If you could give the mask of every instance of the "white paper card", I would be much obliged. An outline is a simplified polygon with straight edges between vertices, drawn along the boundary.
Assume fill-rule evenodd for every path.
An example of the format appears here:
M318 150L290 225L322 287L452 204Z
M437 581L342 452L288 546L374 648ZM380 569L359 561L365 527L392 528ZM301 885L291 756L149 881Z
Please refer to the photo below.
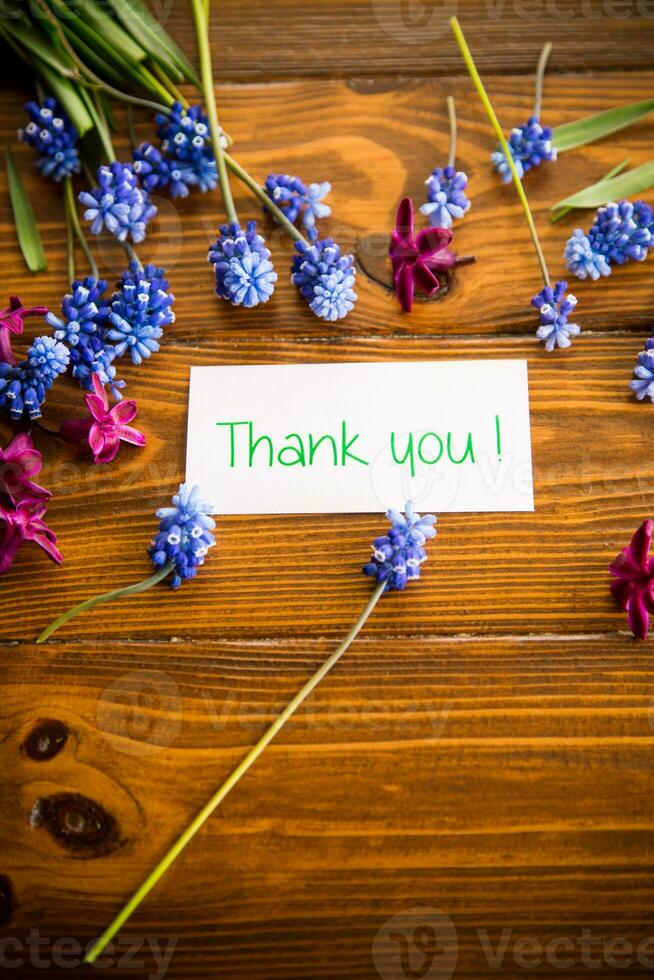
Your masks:
M436 512L533 511L527 361L494 359L469 361L407 362L192 367L191 371L186 481L198 485L219 514L362 513L383 511L412 499L418 509Z

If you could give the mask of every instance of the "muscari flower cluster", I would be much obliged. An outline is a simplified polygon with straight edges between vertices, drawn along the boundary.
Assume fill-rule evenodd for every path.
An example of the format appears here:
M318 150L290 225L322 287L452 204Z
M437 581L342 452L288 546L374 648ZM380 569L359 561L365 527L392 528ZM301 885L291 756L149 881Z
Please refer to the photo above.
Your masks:
M134 168L147 192L168 188L172 197L188 196L190 187L198 187L201 192L212 190L217 186L218 177L207 116L199 105L195 105L184 108L181 103L175 102L167 114L158 114L155 118L157 133L161 141L159 149L148 141L133 150Z
M238 223L221 226L218 237L209 250L208 259L214 266L216 293L220 298L230 301L234 305L249 308L268 301L274 290L277 275L270 260L270 251L266 246L264 238L258 233L256 221L249 221L244 231Z
M159 531L153 540L148 552L155 567L160 568L168 562L173 562L172 588L178 589L183 580L195 578L198 569L204 562L209 549L215 545L215 539L211 532L216 525L211 516L212 508L210 502L201 498L199 487L181 483L178 493L172 497L172 507L164 507L157 510L156 515L160 520Z
M456 171L453 166L448 165L444 168L436 167L426 182L428 199L420 208L421 213L428 217L430 225L434 227L451 228L454 219L461 220L470 208L471 203L466 193L468 178L464 171Z
M114 361L128 352L134 364L139 364L157 350L164 327L174 322L175 317L172 308L174 296L169 292L164 270L150 264L142 268L136 262L132 262L129 269L123 273L111 298L106 296L107 282L90 277L73 282L70 293L63 298L61 317L49 312L46 319L54 331L54 338L69 347L72 374L86 390L93 390L93 375L98 375L101 383L109 386L113 397L119 401L125 382L117 379Z
M594 222L586 235L581 228L576 229L565 245L564 255L568 268L581 280L589 278L593 280L610 275L612 264L622 265L631 260L642 261L647 257L648 250L654 242L654 210L642 201L631 202L626 199L616 203L612 202L598 209Z
M571 346L571 339L582 331L578 324L569 322L568 318L577 305L577 299L573 294L566 295L568 283L560 280L553 285L546 285L539 293L532 297L531 303L540 313L540 325L537 330L536 335L544 344L547 351L551 353L556 347L565 348Z
M391 524L389 531L373 541L371 561L364 565L362 570L364 574L375 577L378 582L386 582L385 592L394 590L403 591L410 580L419 578L421 566L427 557L425 547L426 541L436 535L436 517L432 515L419 516L415 511L412 501L407 501L404 514L391 508L386 515Z
M77 146L78 135L76 129L55 99L51 97L45 97L41 106L32 100L24 105L30 119L29 123L18 131L18 138L33 148L37 154L36 166L41 174L58 182L81 171L81 166Z
M145 240L147 223L157 214L157 208L151 203L147 190L140 186L138 178L132 165L115 161L108 166L101 166L97 172L98 185L90 191L84 191L79 194L79 200L85 207L84 217L91 224L91 232L97 235L105 228L121 242L131 238L135 244Z
M44 521L50 492L34 483L33 478L41 470L42 456L35 448L29 435L20 432L5 449L0 451L0 573L6 572L11 566L22 544L30 541L38 545L55 563L60 564L63 559L56 545L56 536Z
M541 126L538 117L533 115L524 126L514 128L507 141L519 178L529 171L543 162L556 161L557 153L552 144L552 128ZM500 175L503 182L508 184L512 179L512 171L502 149L498 147L491 155L492 166Z
M307 186L300 178L286 174L269 174L265 183L266 193L280 208L291 222L295 223L301 215L303 224L307 229L315 226L317 220L331 216L331 208L322 201L331 190L331 184L327 181L311 183Z
M0 363L0 407L7 411L12 419L19 420L26 414L33 421L41 417L41 406L47 393L58 376L67 370L69 359L69 351L65 345L50 336L42 336L36 338L28 349L26 359L14 365L6 362Z
M308 233L309 243L295 242L297 253L293 258L291 278L315 315L329 321L333 321L344 318L353 309L357 296L353 288L355 283L356 271L354 265L354 257L350 254L342 254L339 246L330 237L320 241L316 228L309 228Z

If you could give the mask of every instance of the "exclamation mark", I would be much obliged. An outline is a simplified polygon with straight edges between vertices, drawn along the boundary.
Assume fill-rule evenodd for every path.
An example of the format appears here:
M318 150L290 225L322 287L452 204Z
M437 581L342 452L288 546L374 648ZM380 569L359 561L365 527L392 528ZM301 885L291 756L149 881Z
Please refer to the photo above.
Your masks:
M500 420L498 415L495 415L496 441L498 460L501 461L501 435Z

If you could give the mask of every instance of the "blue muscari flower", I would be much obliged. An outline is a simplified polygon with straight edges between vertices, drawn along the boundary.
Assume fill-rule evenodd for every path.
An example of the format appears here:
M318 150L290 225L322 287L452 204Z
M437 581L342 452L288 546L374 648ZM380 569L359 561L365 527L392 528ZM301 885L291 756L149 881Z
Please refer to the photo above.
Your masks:
M113 295L104 338L112 343L117 357L129 351L133 364L139 364L159 349L158 339L162 336L164 327L174 322L176 316L171 308L175 297L169 292L164 270L149 264L143 268L136 262L132 262L129 269L122 276Z
M421 516L415 512L412 502L407 501L404 514L391 508L386 515L392 526L386 535L377 538L372 542L372 560L363 567L364 574L374 576L378 582L386 582L385 592L393 590L403 591L409 580L420 578L420 567L427 557L425 547L426 541L436 535L436 517L432 515Z
M198 569L204 562L208 550L216 544L212 531L216 524L211 516L212 506L209 502L200 498L199 487L181 483L178 493L172 497L172 506L158 509L155 514L160 520L159 531L153 540L148 552L154 565L159 568L169 561L174 561L174 566L171 585L174 589L178 589L183 580L195 577Z
M584 233L582 229L576 229L568 240L564 250L564 257L567 266L579 279L584 280L588 278L596 280L601 276L610 276L611 268L604 254L594 251L589 238Z
M300 178L286 174L269 174L266 180L265 186L267 194L281 209L291 222L295 223L302 214L303 225L308 228L315 226L316 220L327 217L331 214L331 208L323 203L323 199L331 190L331 185L328 181L310 183L307 187Z
M218 181L217 168L214 156L208 118L200 106L195 105L184 108L181 103L175 102L167 114L160 113L155 116L157 127L157 134L161 140L161 151L167 158L171 173L171 195L176 196L185 196L189 186L198 186L202 192L215 189Z
M77 345L70 350L70 361L73 377L77 379L84 390L93 391L92 374L98 374L103 385L108 385L114 400L122 399L121 389L125 387L125 381L116 379L116 369L113 363L116 357L116 352L114 347L104 342L99 333L89 335L82 334Z
M580 229L576 229L566 245L564 255L569 268L581 279L589 277L597 279L599 275L609 275L613 264L621 265L630 260L643 261L654 241L654 210L642 201L631 202L625 199L618 203L612 202L598 209L595 219L587 235Z
M353 289L356 274L353 255L341 255L340 247L330 238L322 240L318 239L316 229L309 229L309 243L296 242L295 247L298 253L293 259L292 268L292 280L317 316L330 321L342 319L353 309L357 296Z
M48 336L36 337L29 349L25 360L14 366L7 363L0 363L0 406L8 411L12 419L19 420L26 412L30 419L38 419L41 415L41 406L48 391L58 376L66 370L69 360L69 352L65 345Z
M125 241L129 235L136 244L145 239L147 223L158 213L156 207L151 204L147 191L139 186L137 175L131 164L123 164L115 161L109 166L101 166L97 172L98 185L89 192L85 191L79 194L79 200L86 208L84 216L91 224L91 232L98 235L104 227L120 241Z
M106 281L89 276L82 280L75 280L71 285L72 292L64 296L62 303L62 314L61 318L50 311L44 319L52 326L55 339L63 342L69 347L77 346L82 335L88 335L99 332L108 312L108 301L103 297L107 287Z
M552 131L550 127L542 127L537 116L532 116L524 126L513 129L507 142L517 170L518 175L521 179L528 171L546 161L556 161L557 153L552 144ZM502 149L498 148L491 156L494 169L499 173L504 183L509 183L512 179L511 170Z
M237 223L221 226L219 236L209 250L208 259L214 266L216 286L216 293L220 298L228 300L234 305L241 305L251 307L268 300L273 293L277 275L270 261L270 253L262 236L258 233L256 221L249 221L244 231Z
M34 100L26 103L25 107L31 120L25 127L18 130L18 137L33 148L39 156L36 165L41 174L58 182L64 178L80 172L81 165L76 144L78 137L76 129L55 99L47 96L40 107Z
M567 282L559 281L553 286L546 286L536 295L531 300L531 305L538 309L540 314L540 325L535 336L544 342L547 351L551 352L555 347L566 348L571 345L571 338L580 334L580 327L575 323L568 323L568 317L577 306L577 298L572 295L566 296Z
M639 353L636 365L634 369L634 378L629 384L630 389L634 392L635 397L639 400L644 400L647 396L654 403L654 339L650 339L646 344L646 349Z
M452 226L454 219L462 219L470 208L471 203L466 194L468 179L466 174L462 171L456 171L453 166L448 165L444 168L435 168L430 176L425 182L428 189L428 201L420 207L420 212L429 217L430 226L448 228Z

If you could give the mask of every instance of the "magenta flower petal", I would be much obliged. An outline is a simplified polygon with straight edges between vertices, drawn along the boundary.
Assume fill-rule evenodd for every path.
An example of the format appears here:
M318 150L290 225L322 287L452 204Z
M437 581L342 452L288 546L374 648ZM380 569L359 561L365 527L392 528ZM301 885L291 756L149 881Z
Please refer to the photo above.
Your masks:
M19 549L24 541L32 541L44 550L52 560L59 564L64 560L56 545L56 534L44 523L45 507L41 501L26 500L20 502L13 508L0 506L0 520L4 525L0 534L0 574L6 572L11 566Z
M117 425L115 430L120 440L142 447L146 444L146 438L145 434L130 426L120 424L122 425Z
M613 578L610 588L612 595L627 612L629 627L638 639L644 640L648 634L649 615L654 613L654 559L649 556L654 526L653 520L645 520L634 534L630 543L614 560L608 568Z
M134 400L121 401L110 408L107 394L98 374L94 374L92 378L93 392L86 395L85 400L91 416L85 419L67 421L60 427L59 434L69 441L79 443L87 441L92 452L95 463L104 463L112 461L118 452L121 440L138 446L144 446L146 441L144 434L126 424L134 419L137 413L137 406Z
M453 236L450 229L434 227L430 227L419 232L416 238L416 245L422 259L426 260L436 253L450 244Z
M411 312L414 292L416 288L431 296L441 285L435 273L449 269L456 259L447 248L452 239L452 232L448 229L433 227L422 230L414 239L413 206L411 199L407 197L400 201L396 216L396 229L392 232L389 249L395 290L404 312Z
M45 316L48 312L48 308L44 306L24 307L19 297L11 295L9 307L0 312L0 358L3 362L15 365L16 361L12 351L9 334L20 335L23 331L23 318L34 316Z
M25 433L18 433L5 450L0 449L0 487L15 503L23 499L46 500L51 496L50 492L34 483L30 478L38 473L41 468L42 458L41 453L36 450L29 435Z
M137 413L137 403L133 400L124 400L114 405L108 414L110 415L114 423L118 425L131 422L135 417Z

